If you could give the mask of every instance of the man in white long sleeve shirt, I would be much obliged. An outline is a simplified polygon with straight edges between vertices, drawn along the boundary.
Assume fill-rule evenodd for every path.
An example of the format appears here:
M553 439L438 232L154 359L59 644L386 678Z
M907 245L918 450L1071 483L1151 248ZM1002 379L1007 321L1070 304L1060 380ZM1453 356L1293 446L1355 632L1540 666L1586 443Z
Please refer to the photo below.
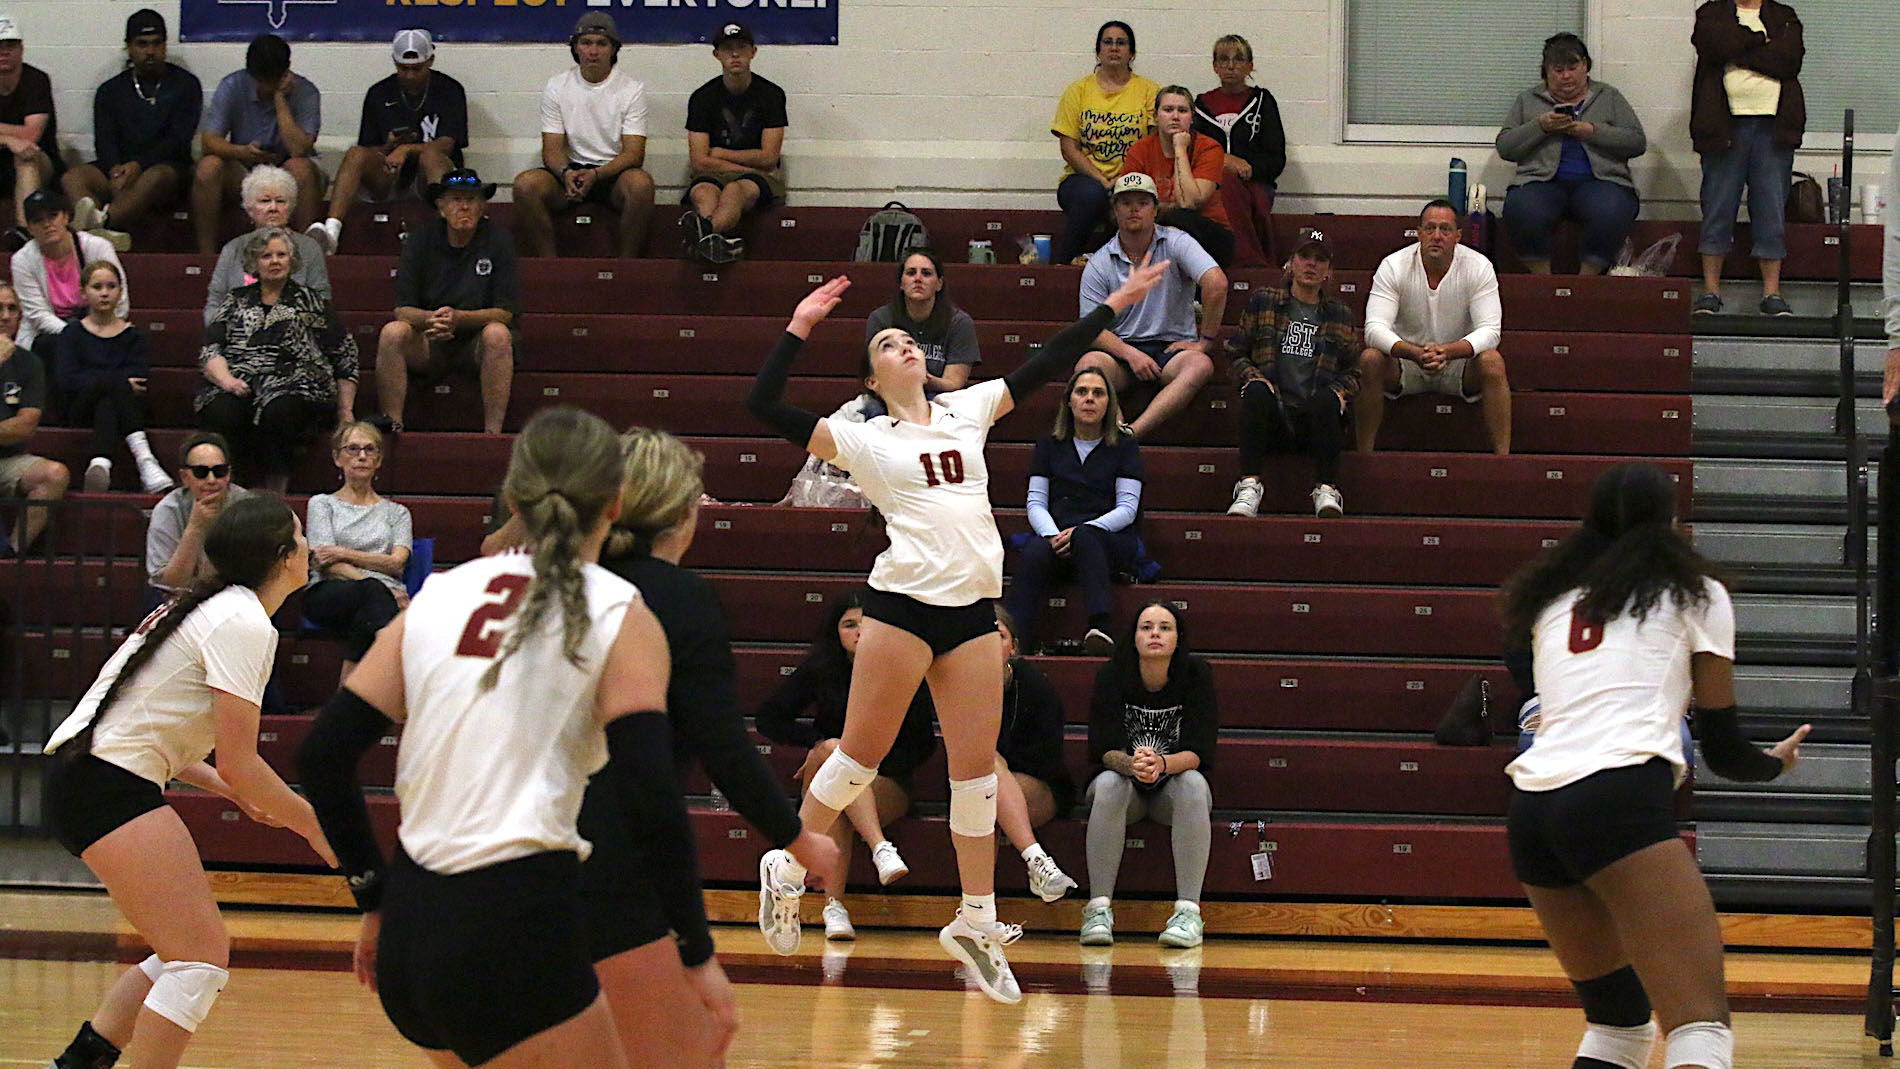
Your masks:
M1900 212L1900 134L1896 134L1895 155L1891 160L1884 187L1885 213L1885 230L1883 246L1883 308L1889 345L1882 392L1883 404L1891 406L1900 390L1900 225L1896 225L1895 214ZM1889 407L1890 423L1900 424Z
M1482 254L1462 245L1458 213L1447 200L1429 202L1419 216L1419 245L1386 256L1375 273L1365 312L1366 348L1360 358L1361 388L1355 399L1357 450L1372 453L1387 400L1418 393L1449 394L1480 403L1494 453L1505 456L1510 451L1511 399L1503 355L1498 351L1502 318L1497 279L1491 263Z

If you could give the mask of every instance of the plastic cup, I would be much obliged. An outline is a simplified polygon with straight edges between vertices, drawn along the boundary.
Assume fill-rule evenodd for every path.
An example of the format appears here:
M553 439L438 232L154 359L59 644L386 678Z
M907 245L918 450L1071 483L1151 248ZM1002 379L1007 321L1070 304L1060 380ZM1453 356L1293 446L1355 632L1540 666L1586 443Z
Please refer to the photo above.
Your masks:
M1036 251L1038 262L1044 264L1050 264L1052 255L1052 235L1046 234L1036 234L1032 236L1032 241Z
M1884 185L1877 183L1869 183L1862 186L1861 210L1863 223L1876 224L1881 223L1884 213Z

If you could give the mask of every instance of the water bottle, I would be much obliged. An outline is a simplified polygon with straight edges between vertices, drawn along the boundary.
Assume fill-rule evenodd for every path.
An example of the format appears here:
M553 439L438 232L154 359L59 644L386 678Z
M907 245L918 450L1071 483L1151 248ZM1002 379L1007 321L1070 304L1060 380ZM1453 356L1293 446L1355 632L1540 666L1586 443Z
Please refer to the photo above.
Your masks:
M1469 205L1468 188L1468 168L1465 160L1453 157L1450 162L1448 177L1448 189L1447 198L1452 205L1456 216L1462 220L1466 214Z

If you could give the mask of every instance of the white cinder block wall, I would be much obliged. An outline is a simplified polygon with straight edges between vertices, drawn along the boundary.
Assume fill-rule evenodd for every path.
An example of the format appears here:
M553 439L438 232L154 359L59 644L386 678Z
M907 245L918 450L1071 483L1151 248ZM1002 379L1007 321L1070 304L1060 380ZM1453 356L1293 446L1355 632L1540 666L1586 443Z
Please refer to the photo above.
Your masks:
M1122 17L1138 31L1140 74L1200 90L1211 87L1210 43L1222 33L1241 32L1255 45L1257 78L1276 94L1287 126L1290 164L1281 184L1282 206L1292 211L1402 212L1443 189L1446 161L1455 154L1471 162L1472 178L1501 193L1512 173L1486 142L1472 145L1344 144L1343 0L1125 0L1107 7L1078 0L836 0L840 6L840 46L764 47L754 68L786 87L791 99L786 155L795 203L863 205L897 196L914 205L1050 208L1061 165L1048 124L1061 89L1092 67L1092 34L1104 17ZM1687 134L1693 0L1596 0L1587 35L1602 79L1621 89L1644 119L1652 149L1635 167L1648 216L1693 217L1699 171ZM123 19L142 5L164 12L173 31L172 60L198 74L208 95L220 76L242 65L242 44L179 43L177 0L0 0L24 27L27 61L48 71L56 91L61 131L69 155L89 159L92 89L121 68ZM470 91L473 166L504 184L538 155L538 98L545 79L570 62L563 44L443 44L436 64ZM646 81L651 101L648 165L664 188L683 182L685 102L692 89L718 71L706 46L627 46L620 63ZM294 65L324 90L324 127L319 144L330 167L355 136L363 88L391 71L388 50L373 44L294 43ZM1838 136L1812 133L1796 168L1826 175L1838 158ZM1886 168L1887 134L1862 136L1858 181L1876 181ZM480 9L435 4L415 6L417 24L446 26ZM1455 78L1456 45L1446 42L1385 62L1443 62ZM581 14L581 0L550 0Z

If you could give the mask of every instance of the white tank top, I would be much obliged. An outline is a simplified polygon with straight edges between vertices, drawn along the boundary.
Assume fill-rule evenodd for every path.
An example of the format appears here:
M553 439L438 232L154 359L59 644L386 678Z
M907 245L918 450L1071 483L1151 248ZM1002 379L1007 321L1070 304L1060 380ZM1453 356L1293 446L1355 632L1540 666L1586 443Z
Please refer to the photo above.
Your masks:
M593 564L582 566L591 628L581 646L582 666L576 667L561 654L561 618L557 607L503 664L495 688L483 692L479 682L503 647L534 572L530 555L516 552L472 561L431 577L409 606L402 649L406 713L397 759L396 790L401 803L400 841L411 859L432 872L450 875L545 851L574 850L584 858L591 848L577 833L576 822L586 781L606 762L605 734L595 715L596 692L607 655L629 608L640 597L633 585Z
M213 689L259 705L276 653L278 634L253 589L230 586L200 604L123 689L94 732L92 754L163 787L187 767L204 760L214 747L215 733L210 711ZM93 721L101 699L169 605L154 611L108 660L97 679L45 745L45 753L53 754Z

